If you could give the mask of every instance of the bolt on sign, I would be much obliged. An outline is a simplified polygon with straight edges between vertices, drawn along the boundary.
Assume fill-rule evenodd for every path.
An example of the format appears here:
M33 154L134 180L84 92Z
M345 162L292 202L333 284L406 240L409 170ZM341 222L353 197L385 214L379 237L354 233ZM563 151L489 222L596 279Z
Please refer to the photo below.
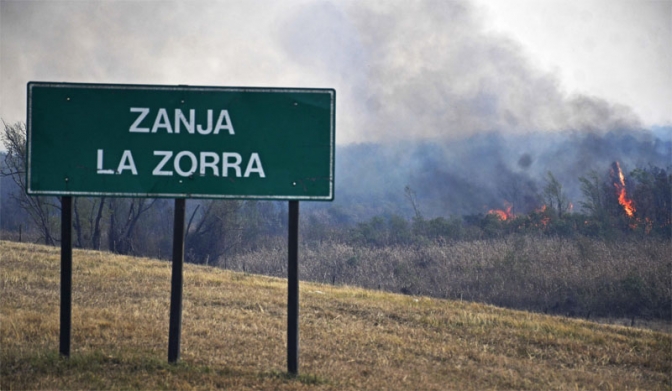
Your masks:
M27 192L32 195L103 196L301 200L334 200L335 89L204 87L30 82L28 86L27 145Z

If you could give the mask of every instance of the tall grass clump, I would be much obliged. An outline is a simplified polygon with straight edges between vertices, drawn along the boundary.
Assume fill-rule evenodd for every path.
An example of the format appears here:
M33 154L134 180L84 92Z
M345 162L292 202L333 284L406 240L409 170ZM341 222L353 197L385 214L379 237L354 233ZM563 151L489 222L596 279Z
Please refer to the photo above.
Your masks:
M300 274L302 279L332 284L352 285L395 292L488 303L512 308L572 316L629 317L672 320L672 258L672 246L669 241L657 239L610 241L586 237L569 238L534 235L511 235L504 238L466 241L436 241L404 245L377 246L355 245L340 241L304 242L300 250ZM282 277L286 275L286 249L283 242L278 241L259 250L238 255L227 261L229 268Z

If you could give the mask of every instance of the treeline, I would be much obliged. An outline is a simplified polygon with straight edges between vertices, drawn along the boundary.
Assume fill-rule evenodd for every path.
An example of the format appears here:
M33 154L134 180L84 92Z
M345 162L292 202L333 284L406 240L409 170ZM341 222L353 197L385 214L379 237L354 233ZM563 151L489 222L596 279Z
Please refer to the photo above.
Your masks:
M111 251L116 253L169 258L172 249L173 201L168 199L93 197L73 197L73 243L74 247ZM281 235L286 225L286 210L277 202L190 200L187 218L186 257L187 262L204 263L217 260L221 257L253 249L261 243L260 237ZM26 168L26 131L24 123L5 125L2 140L7 152L0 156L1 203L0 216L2 238L6 239L39 242L49 245L58 244L60 237L60 197L28 196L25 192Z
M626 214L609 182L589 182L587 178L582 178L587 197L580 203L582 211L574 212L569 202L559 209L552 201L527 214L514 215L505 211L496 211L460 216L425 218L420 214L407 218L396 214L378 215L364 221L358 221L339 207L324 207L304 208L301 217L301 239L306 242L334 240L351 245L379 247L449 241L495 239L515 234L530 234L569 238L581 236L607 240L617 240L629 237L671 238L671 172L655 167L634 170L630 182L633 204L636 208L632 217ZM75 197L73 204L73 243L75 247L111 251L116 253L169 258L172 246L173 201L169 199L99 198ZM189 200L187 213L186 260L195 263L212 263L223 257L229 257L266 246L269 238L286 236L287 208L284 202ZM22 240L56 245L60 237L60 199L56 197L29 197L15 184L8 182L13 176L3 176L2 217L3 238L17 240L21 229Z
M414 215L410 218L391 213L378 215L363 221L356 216L355 208L326 204L305 208L302 212L301 232L303 241L336 240L353 245L381 246L419 244L435 241L474 240L502 238L512 234L535 234L564 237L582 236L616 241L626 236L672 238L672 169L652 166L634 169L626 177L616 161L601 172L592 171L578 179L583 197L576 206L565 194L562 184L549 171L540 190L530 196L528 188L525 198L512 196L511 201L503 200L505 208L461 216L425 218L415 190L407 186L403 191ZM75 197L74 201L73 233L75 247L108 250L117 253L152 256L164 258L170 254L172 239L172 215L173 201L168 199L98 198ZM229 201L189 200L187 215L186 255L189 262L202 263L216 262L220 258L263 247L268 238L286 235L287 212L285 203L266 201ZM18 239L19 231L24 239L54 245L60 238L60 200L56 197L30 197L25 194L25 124L5 125L2 140L7 152L2 158L2 228L4 238Z
M398 215L381 215L356 224L340 234L339 239L354 244L381 246L408 244L439 240L473 240L501 238L514 234L539 234L547 236L572 237L581 236L610 240L615 240L627 237L647 237L672 238L672 170L652 166L633 170L623 183L614 168L619 166L615 163L606 174L591 172L589 176L579 178L584 198L579 203L581 211L574 211L575 207L562 190L562 186L549 171L541 193L531 203L538 206L529 213L516 215L513 211L515 205L510 204L506 210L491 210L486 213L448 217L424 218L417 207L412 190L406 188L408 197L416 212L410 220ZM316 231L325 231L324 226Z

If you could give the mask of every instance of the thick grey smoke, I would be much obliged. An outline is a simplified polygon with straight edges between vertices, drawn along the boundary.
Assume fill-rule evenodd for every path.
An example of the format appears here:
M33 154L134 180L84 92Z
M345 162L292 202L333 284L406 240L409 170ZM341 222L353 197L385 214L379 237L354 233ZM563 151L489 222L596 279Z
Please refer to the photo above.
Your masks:
M569 129L604 133L616 129L639 127L639 121L629 108L587 96L566 96L554 76L533 69L517 44L503 37L485 33L481 15L466 1L425 0L410 2L338 2L339 6L329 2L315 3L303 8L283 23L279 34L282 45L291 56L307 67L318 69L336 80L344 107L340 112L341 133L357 133L351 139L379 142L392 140L446 138L457 139L483 132L500 131L508 134L565 130Z
M526 214L542 206L545 202L540 198L549 170L561 184L566 195L575 207L574 211L579 213L582 196L579 177L588 177L592 171L607 180L611 163L618 160L626 174L637 168L647 168L651 165L670 169L672 161L672 140L662 140L647 133L627 129L600 134L580 132L562 132L509 135L498 133L482 133L460 140L349 144L337 149L336 192L335 206L354 219L394 213L410 218L415 213L405 194L405 187L409 185L417 197L416 202L425 217L478 214L485 214L491 209L502 209L512 204L514 214Z
M249 0L245 1L0 1L0 115L9 123L25 118L25 84L31 80L110 83L332 87L338 89L338 143L385 142L393 140L467 137L480 132L501 131L507 134L571 129L599 131L638 126L638 121L628 108L592 97L566 95L555 76L535 70L514 41L485 31L485 16L467 0L379 1L288 1Z

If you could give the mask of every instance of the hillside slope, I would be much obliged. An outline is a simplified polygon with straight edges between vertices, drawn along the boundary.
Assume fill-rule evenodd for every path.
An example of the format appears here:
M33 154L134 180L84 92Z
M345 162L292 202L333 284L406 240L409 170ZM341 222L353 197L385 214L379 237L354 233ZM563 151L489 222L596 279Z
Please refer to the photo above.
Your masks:
M177 365L166 364L170 289L170 263L90 251L74 251L72 357L68 360L58 358L59 310L59 252L57 248L0 241L0 338L0 389L292 389L666 389L671 388L672 338L669 334L508 310L484 305L391 294L346 287L301 283L300 354L300 377L294 380L285 375L286 280L235 273L214 268L185 265L185 279L181 362Z

